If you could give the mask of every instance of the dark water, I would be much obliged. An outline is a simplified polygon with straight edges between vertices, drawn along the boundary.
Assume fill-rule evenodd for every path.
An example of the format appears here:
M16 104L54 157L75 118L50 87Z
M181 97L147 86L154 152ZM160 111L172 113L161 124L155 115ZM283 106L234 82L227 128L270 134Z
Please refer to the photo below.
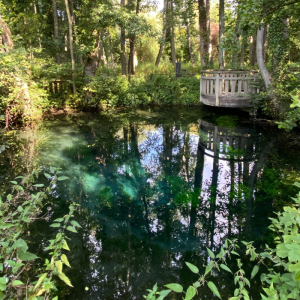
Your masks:
M50 167L60 167L70 180L59 183L44 209L51 208L52 220L68 212L68 205L73 201L80 204L81 208L76 215L76 220L83 226L78 234L73 234L70 243L71 252L67 255L73 268L66 272L75 287L71 290L58 283L60 299L143 299L147 289L158 283L159 288L168 283L180 283L186 288L199 278L184 265L186 261L197 265L202 274L209 260L206 247L218 252L226 238L253 241L259 251L263 251L265 243L272 245L273 235L267 228L270 224L268 217L274 217L273 211L278 211L291 202L290 198L297 191L293 184L300 176L300 155L292 146L284 133L274 129L255 126L245 116L237 112L191 108L180 109L161 108L149 110L124 110L98 115L61 116L9 134L8 139L11 143L11 148L0 154L1 169L0 173L1 189L5 189L7 181L36 166ZM54 236L55 230L45 221L37 221L29 228L31 249L43 257L47 257L42 248L42 242ZM234 293L233 275L222 270L209 277L217 286L223 299ZM202 288L194 299L216 299L208 288ZM260 284L257 279L251 281L254 288L251 292L253 299L260 299ZM253 265L241 250L241 258L249 278ZM227 265L236 272L236 256ZM171 294L168 299L182 299L182 295Z

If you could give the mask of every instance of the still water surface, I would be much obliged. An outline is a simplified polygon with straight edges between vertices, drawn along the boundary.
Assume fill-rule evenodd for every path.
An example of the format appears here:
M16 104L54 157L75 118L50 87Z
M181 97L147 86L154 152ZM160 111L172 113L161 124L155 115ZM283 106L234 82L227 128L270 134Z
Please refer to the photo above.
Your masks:
M272 244L273 235L267 228L272 212L291 202L290 197L295 195L296 189L292 184L300 175L300 152L290 150L283 133L253 125L245 116L231 114L227 111L187 108L183 109L161 108L142 110L122 110L99 115L86 115L62 116L49 119L40 124L14 133L16 159L23 167L17 167L10 154L2 152L0 179L3 184L21 172L34 166L59 166L70 180L59 183L44 209L51 209L51 220L66 214L70 202L75 201L82 206L75 219L83 226L77 235L72 235L69 258L72 268L67 273L74 285L73 289L63 289L60 299L142 299L146 289L157 283L160 289L166 283L180 283L186 288L197 279L197 275L190 272L184 262L190 262L198 266L202 273L209 261L206 246L217 253L227 237L255 241L258 250L263 250L265 243ZM40 241L53 237L55 230L45 221L40 220L30 227L31 249L46 258ZM218 287L223 299L233 294L235 288L232 275L223 270L209 277ZM203 288L195 299L215 299L208 288ZM259 299L260 286L258 281L253 280L252 299ZM251 272L253 264L241 255L246 271ZM236 256L227 265L236 271ZM171 294L168 299L183 299L180 295Z

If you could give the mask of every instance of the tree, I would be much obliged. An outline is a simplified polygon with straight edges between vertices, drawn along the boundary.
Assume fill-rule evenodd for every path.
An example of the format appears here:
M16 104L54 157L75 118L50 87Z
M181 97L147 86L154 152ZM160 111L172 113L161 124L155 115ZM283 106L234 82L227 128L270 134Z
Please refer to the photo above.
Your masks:
M69 31L69 44L71 60L72 68L72 76L73 92L74 96L76 93L76 85L75 81L76 77L75 70L75 62L73 46L73 22L69 7L68 0L64 0L67 14L68 19Z
M200 39L200 49L201 65L203 69L208 63L208 59L209 59L208 55L209 45L209 31L210 31L209 27L210 25L208 13L209 13L209 0L206 0L206 5L204 0L198 0L199 19Z
M224 69L224 50L222 49L222 45L224 36L225 22L224 17L225 19L225 5L224 0L219 0L219 67L220 69Z
M55 46L58 47L59 39L59 29L58 24L57 7L56 0L52 0L53 7L53 11L54 29L54 38L57 45ZM60 56L59 51L57 51L56 57L56 61L59 65L60 63Z

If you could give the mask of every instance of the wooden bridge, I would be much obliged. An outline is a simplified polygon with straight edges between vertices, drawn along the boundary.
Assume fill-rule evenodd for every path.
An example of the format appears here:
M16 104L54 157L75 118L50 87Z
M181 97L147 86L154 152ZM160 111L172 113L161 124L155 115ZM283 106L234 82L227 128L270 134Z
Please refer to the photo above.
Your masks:
M219 70L207 71L201 71L200 86L200 102L210 106L224 107L237 108L250 108L252 104L248 101L251 99L250 93L257 93L260 91L255 87L251 87L251 82L256 80L258 71Z

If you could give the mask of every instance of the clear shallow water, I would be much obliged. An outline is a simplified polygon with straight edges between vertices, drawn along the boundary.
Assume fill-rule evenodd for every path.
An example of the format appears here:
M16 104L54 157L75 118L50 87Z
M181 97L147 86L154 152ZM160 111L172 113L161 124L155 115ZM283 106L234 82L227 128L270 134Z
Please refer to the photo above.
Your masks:
M82 206L76 217L83 228L70 241L71 250L69 257L72 268L67 273L74 285L74 289L62 288L61 299L141 299L147 289L157 282L160 288L165 284L173 282L179 283L186 287L198 279L185 265L186 261L197 265L202 272L209 259L207 255L206 246L217 252L227 237L254 241L259 250L263 250L265 243L271 244L273 236L267 229L269 218L284 205L290 203L297 190L292 184L300 175L300 154L291 148L285 134L278 131L253 126L243 115L235 116L226 111L189 108L181 109L161 108L154 110L122 110L100 115L80 114L76 116L58 117L13 133L9 139L15 143L9 151L1 153L1 169L0 174L1 188L5 189L5 183L33 166L60 167L71 180L60 182L45 208L51 208L53 220L67 212L70 201L78 202ZM30 226L30 245L41 257L45 257L40 241L53 236L54 230L44 221L39 221ZM234 292L233 276L222 270L210 278L218 287L224 300ZM214 299L212 293L205 287L194 299ZM242 257L245 268L250 274L253 267L248 258ZM259 299L259 283L252 281L256 287L252 293L253 299ZM229 267L236 271L236 257L229 262ZM172 294L168 299L182 299L179 295Z

